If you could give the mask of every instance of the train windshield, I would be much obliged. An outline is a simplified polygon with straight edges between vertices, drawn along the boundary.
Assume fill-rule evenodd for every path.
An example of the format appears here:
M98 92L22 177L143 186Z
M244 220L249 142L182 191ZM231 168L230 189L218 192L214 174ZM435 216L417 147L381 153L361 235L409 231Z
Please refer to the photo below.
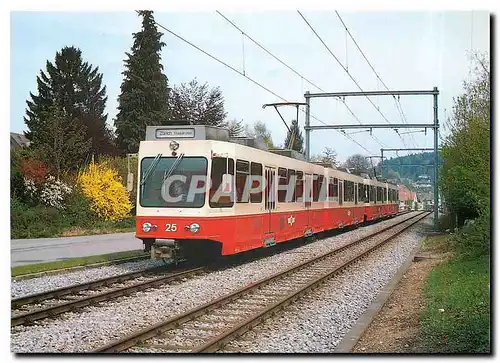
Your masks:
M187 208L202 208L205 202L207 175L207 159L203 157L162 157L159 155L155 157L146 157L141 160L139 202L142 207L151 207L174 208L178 207Z

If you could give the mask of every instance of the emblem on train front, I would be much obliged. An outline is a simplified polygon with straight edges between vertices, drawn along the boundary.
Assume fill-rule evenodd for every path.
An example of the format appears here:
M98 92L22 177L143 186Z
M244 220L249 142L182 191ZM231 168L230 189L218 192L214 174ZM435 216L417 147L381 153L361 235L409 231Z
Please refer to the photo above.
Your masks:
M294 216L290 216L288 219L288 223L291 227L293 225L295 221L295 217Z

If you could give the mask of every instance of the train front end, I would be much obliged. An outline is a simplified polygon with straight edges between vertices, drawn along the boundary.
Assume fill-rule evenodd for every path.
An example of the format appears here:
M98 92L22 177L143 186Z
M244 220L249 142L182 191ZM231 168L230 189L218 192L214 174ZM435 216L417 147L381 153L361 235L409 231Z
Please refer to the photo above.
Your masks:
M210 223L206 223L209 215L207 196L207 187L210 183L208 178L213 145L212 140L207 140L206 128L202 126L183 127L148 127L145 141L141 141L139 150L136 227L136 237L142 240L146 251L150 252L153 259L163 259L172 258L176 260L184 258L191 259L205 258L216 255L221 255L222 247L219 241L220 232ZM219 131L211 127L214 132Z

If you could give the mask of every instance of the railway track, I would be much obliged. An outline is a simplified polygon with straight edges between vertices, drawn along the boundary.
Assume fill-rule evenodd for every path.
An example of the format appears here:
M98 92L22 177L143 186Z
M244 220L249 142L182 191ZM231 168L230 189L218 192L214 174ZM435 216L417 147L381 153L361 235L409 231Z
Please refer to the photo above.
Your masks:
M337 248L322 255L240 289L234 292L155 325L134 333L95 350L96 353L137 352L186 353L214 352L288 305L292 303L357 261L365 257L400 234L428 215L429 213L423 212L341 247ZM372 241L376 237L383 238L380 240Z
M176 266L162 266L154 268L110 277L57 289L41 293L25 296L11 300L11 327L19 325L29 324L42 319L56 316L69 311L130 294L159 286L203 272L205 267L187 268L172 272Z
M157 287L214 269L221 268L213 266L206 266L194 268L185 268L178 271L178 266L170 265L110 277L40 293L24 296L11 300L11 327L30 324L43 319L55 317L64 313L138 292ZM223 267L227 268L247 262L266 256L266 252L273 253L264 249L261 254L248 258L235 257L234 261ZM293 242L283 246L277 245L284 251L294 247Z

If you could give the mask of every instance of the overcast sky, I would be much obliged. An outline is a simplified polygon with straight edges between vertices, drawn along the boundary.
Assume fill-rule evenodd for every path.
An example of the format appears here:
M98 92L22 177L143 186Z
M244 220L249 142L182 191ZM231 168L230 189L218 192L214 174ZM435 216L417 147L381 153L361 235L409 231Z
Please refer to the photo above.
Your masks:
M490 52L490 15L486 12L353 12L339 11L340 15L354 38L389 89L431 89L436 85L439 89L439 117L441 122L450 114L454 97L461 93L463 80L468 76L470 51ZM122 81L123 61L133 42L132 33L140 30L141 18L134 12L79 13L51 12L12 12L11 17L11 111L10 129L15 132L26 130L23 118L29 93L36 93L36 76L62 47L73 45L81 49L85 60L99 67L108 96L108 122L111 126L117 111L117 99ZM304 91L320 92L256 46L219 15L214 11L195 13L155 12L155 21L240 71L244 69L246 75L287 100L304 102ZM257 13L222 13L252 38L326 92L359 91L357 87L296 11L268 12ZM261 105L281 100L162 29L165 45L162 52L162 61L170 85L188 82L194 78L222 90L229 119L241 119L250 124L257 120L264 121L272 132L274 143L283 143L287 131L273 108L263 109ZM384 89L369 66L348 36L336 13L303 11L303 15L364 90ZM318 154L327 146L335 148L341 160L355 153L369 153L334 130L312 132L311 153ZM326 124L358 123L341 102L333 99L314 99L311 105L311 113ZM432 147L432 132L403 135L404 143L393 130L373 130L374 136L386 147ZM432 97L402 97L400 100L407 122L432 123ZM349 106L362 123L385 123L384 119L365 97L345 99ZM402 119L391 97L373 97L372 100L391 123L401 123ZM379 154L382 146L367 133L358 133L351 136L373 154ZM281 109L287 121L295 117L295 109ZM300 112L299 123L303 127L305 114ZM321 124L314 119L311 124Z

